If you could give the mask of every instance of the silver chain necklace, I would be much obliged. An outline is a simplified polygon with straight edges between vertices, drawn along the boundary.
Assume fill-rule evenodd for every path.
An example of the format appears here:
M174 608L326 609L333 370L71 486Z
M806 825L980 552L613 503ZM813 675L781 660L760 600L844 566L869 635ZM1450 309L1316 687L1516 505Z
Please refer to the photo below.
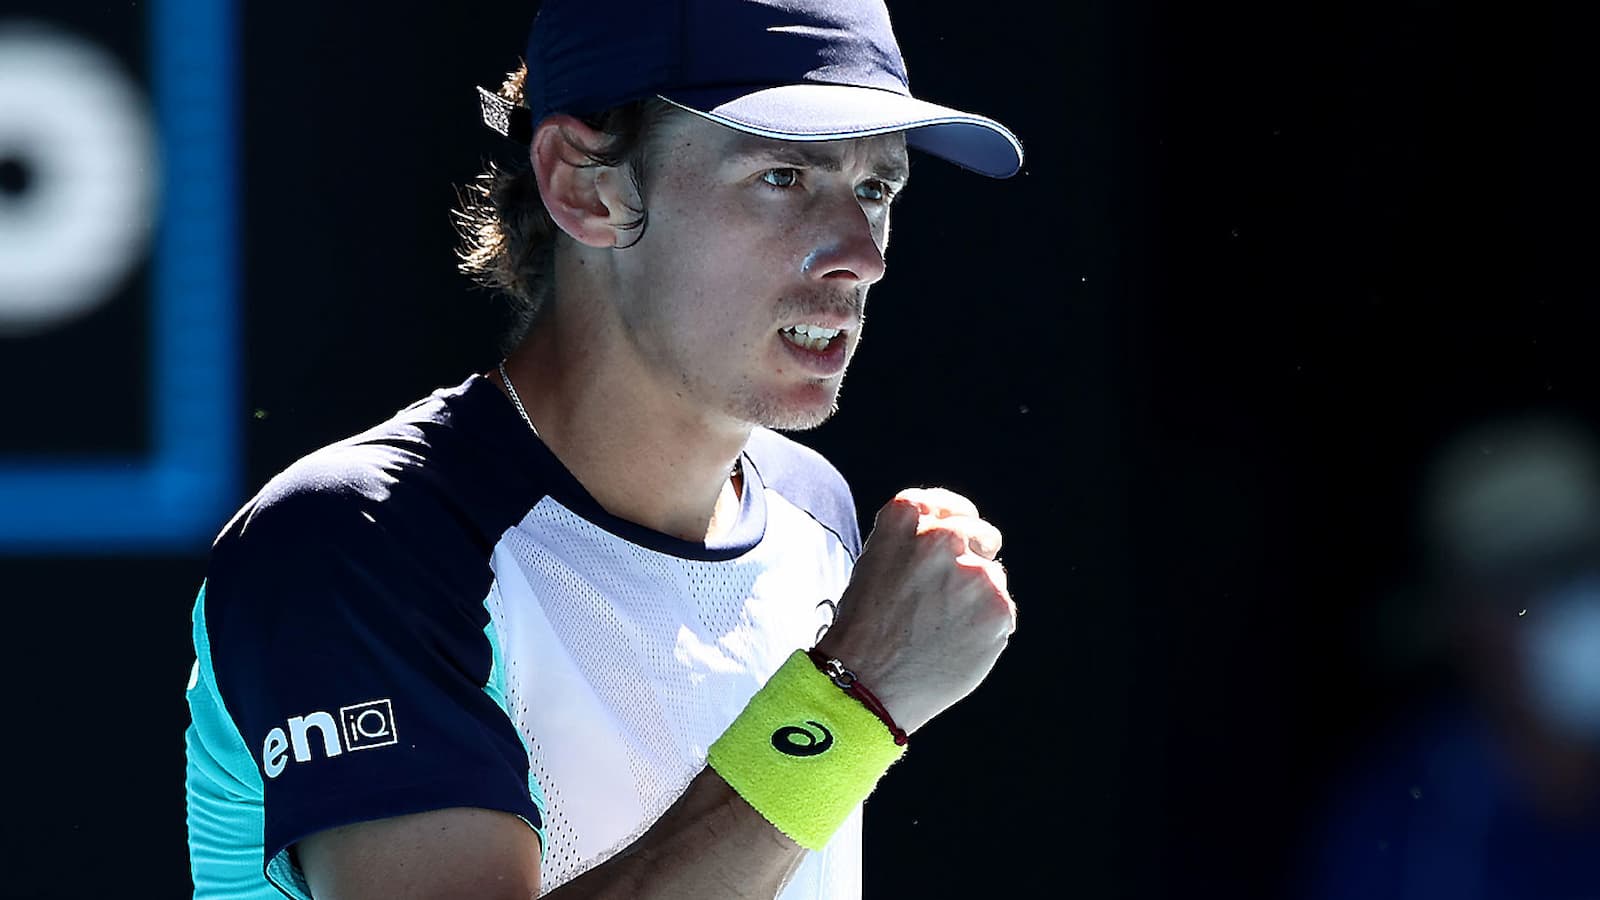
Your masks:
M517 411L534 435L542 440L536 427L532 422L507 372L504 359L498 364L498 372ZM737 457L730 471L730 477L737 477L741 471L741 459Z
M502 359L498 366L498 372L518 412L535 436L539 436L539 432L532 422L506 370L505 363Z

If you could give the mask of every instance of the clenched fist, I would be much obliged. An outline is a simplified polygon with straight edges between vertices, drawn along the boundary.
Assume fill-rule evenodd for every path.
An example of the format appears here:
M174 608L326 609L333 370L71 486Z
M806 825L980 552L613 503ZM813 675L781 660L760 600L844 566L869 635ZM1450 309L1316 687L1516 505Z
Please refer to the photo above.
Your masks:
M1003 538L997 528L980 517L974 505L963 496L942 488L904 489L880 510L838 609L834 622L817 647L844 662L880 699L896 722L910 734L969 693L987 676L1016 626L1017 610L1007 590L1005 570L996 558Z

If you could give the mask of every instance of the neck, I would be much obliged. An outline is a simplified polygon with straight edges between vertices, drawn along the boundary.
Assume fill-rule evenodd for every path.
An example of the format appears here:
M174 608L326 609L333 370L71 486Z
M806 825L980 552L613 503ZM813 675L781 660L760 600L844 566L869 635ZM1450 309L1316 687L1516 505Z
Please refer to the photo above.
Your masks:
M728 531L736 521L743 478L729 475L753 427L684 406L682 399L649 388L654 384L623 356L603 351L604 342L567 336L584 330L569 326L560 315L550 315L506 360L505 369L540 438L601 506L614 515L653 530L687 540L706 541Z

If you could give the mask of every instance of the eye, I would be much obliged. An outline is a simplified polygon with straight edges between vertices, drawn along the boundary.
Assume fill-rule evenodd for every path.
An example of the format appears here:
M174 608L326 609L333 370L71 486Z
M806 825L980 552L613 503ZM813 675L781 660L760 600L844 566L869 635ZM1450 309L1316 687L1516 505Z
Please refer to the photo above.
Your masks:
M856 192L858 197L875 202L890 202L896 193L893 186L881 180L872 179L859 186Z
M799 170L792 168L777 168L764 171L760 177L766 184L782 189L793 187L798 183Z

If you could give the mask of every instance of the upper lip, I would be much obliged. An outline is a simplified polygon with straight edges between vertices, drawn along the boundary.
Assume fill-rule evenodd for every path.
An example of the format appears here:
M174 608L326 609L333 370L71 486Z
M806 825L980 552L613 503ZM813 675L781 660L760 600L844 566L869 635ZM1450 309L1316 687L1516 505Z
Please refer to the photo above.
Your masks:
M779 327L781 330L801 325L814 325L841 331L852 331L859 325L859 320L849 315L817 315L794 320Z

